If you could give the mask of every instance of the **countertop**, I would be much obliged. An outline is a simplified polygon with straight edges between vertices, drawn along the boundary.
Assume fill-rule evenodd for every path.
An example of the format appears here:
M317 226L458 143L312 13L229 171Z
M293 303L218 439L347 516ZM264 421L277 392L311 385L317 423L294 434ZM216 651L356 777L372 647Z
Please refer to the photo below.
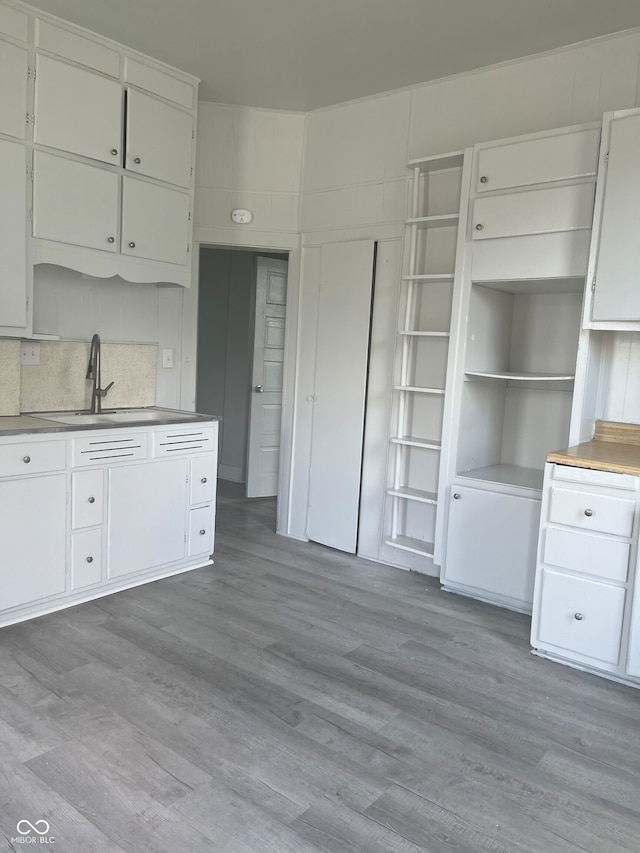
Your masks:
M202 423L222 420L219 416L184 411L157 407L150 407L139 410L144 413L153 412L158 416L151 418L142 416L139 420L131 419L122 422L106 421L102 423L64 423L52 420L47 420L43 413L26 413L14 416L0 416L0 436L45 433L62 433L83 430L96 430L129 428L143 426L150 427L182 423Z
M591 441L550 453L547 458L549 462L578 467L623 474L640 475L640 425L598 421L594 437Z

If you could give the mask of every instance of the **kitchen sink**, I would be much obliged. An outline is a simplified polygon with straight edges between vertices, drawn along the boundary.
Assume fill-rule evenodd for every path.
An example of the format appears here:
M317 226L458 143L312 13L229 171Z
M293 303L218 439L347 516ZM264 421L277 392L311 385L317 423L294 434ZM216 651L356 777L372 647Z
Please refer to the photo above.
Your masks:
M101 413L93 413L84 411L68 412L46 412L32 413L37 417L69 425L90 425L132 423L158 423L197 420L198 416L192 413L178 412L169 410L141 408L143 409L127 409L106 411Z

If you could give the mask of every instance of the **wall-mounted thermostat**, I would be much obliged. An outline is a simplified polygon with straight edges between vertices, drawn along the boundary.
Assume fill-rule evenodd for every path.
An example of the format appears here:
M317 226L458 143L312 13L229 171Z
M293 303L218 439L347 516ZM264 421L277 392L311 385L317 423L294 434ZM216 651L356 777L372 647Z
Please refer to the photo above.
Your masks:
M238 224L247 224L252 221L253 215L250 210L240 208L232 210L231 215L232 221Z

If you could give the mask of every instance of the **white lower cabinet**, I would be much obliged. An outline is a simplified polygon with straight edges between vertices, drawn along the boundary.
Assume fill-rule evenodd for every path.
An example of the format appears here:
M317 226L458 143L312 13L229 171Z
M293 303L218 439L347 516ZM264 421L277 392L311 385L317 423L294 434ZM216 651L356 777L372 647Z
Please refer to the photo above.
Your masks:
M217 421L167 426L77 431L62 435L0 436L0 627L159 578L211 564L214 539L217 462Z
M544 482L532 624L531 642L535 654L640 686L640 644L638 590L632 603L636 573L639 505L638 482L640 478L547 463Z
M519 610L529 611L531 606L535 568L535 547L538 531L540 503L537 499L455 485L451 487L446 546L446 555L441 578L444 588Z

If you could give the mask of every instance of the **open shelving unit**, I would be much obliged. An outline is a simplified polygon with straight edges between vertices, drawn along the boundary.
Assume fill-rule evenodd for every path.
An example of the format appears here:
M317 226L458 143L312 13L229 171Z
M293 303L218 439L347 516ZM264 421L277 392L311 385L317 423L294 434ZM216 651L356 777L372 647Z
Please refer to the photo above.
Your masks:
M464 241L459 239L461 198L465 178L465 151L410 161L411 178L410 209L406 222L404 267L400 289L392 415L389 439L389 461L386 493L383 544L393 551L387 551L389 560L416 569L428 570L437 551L436 542L444 399L447 392L453 298L457 263ZM416 563L415 556L428 558L427 564Z

